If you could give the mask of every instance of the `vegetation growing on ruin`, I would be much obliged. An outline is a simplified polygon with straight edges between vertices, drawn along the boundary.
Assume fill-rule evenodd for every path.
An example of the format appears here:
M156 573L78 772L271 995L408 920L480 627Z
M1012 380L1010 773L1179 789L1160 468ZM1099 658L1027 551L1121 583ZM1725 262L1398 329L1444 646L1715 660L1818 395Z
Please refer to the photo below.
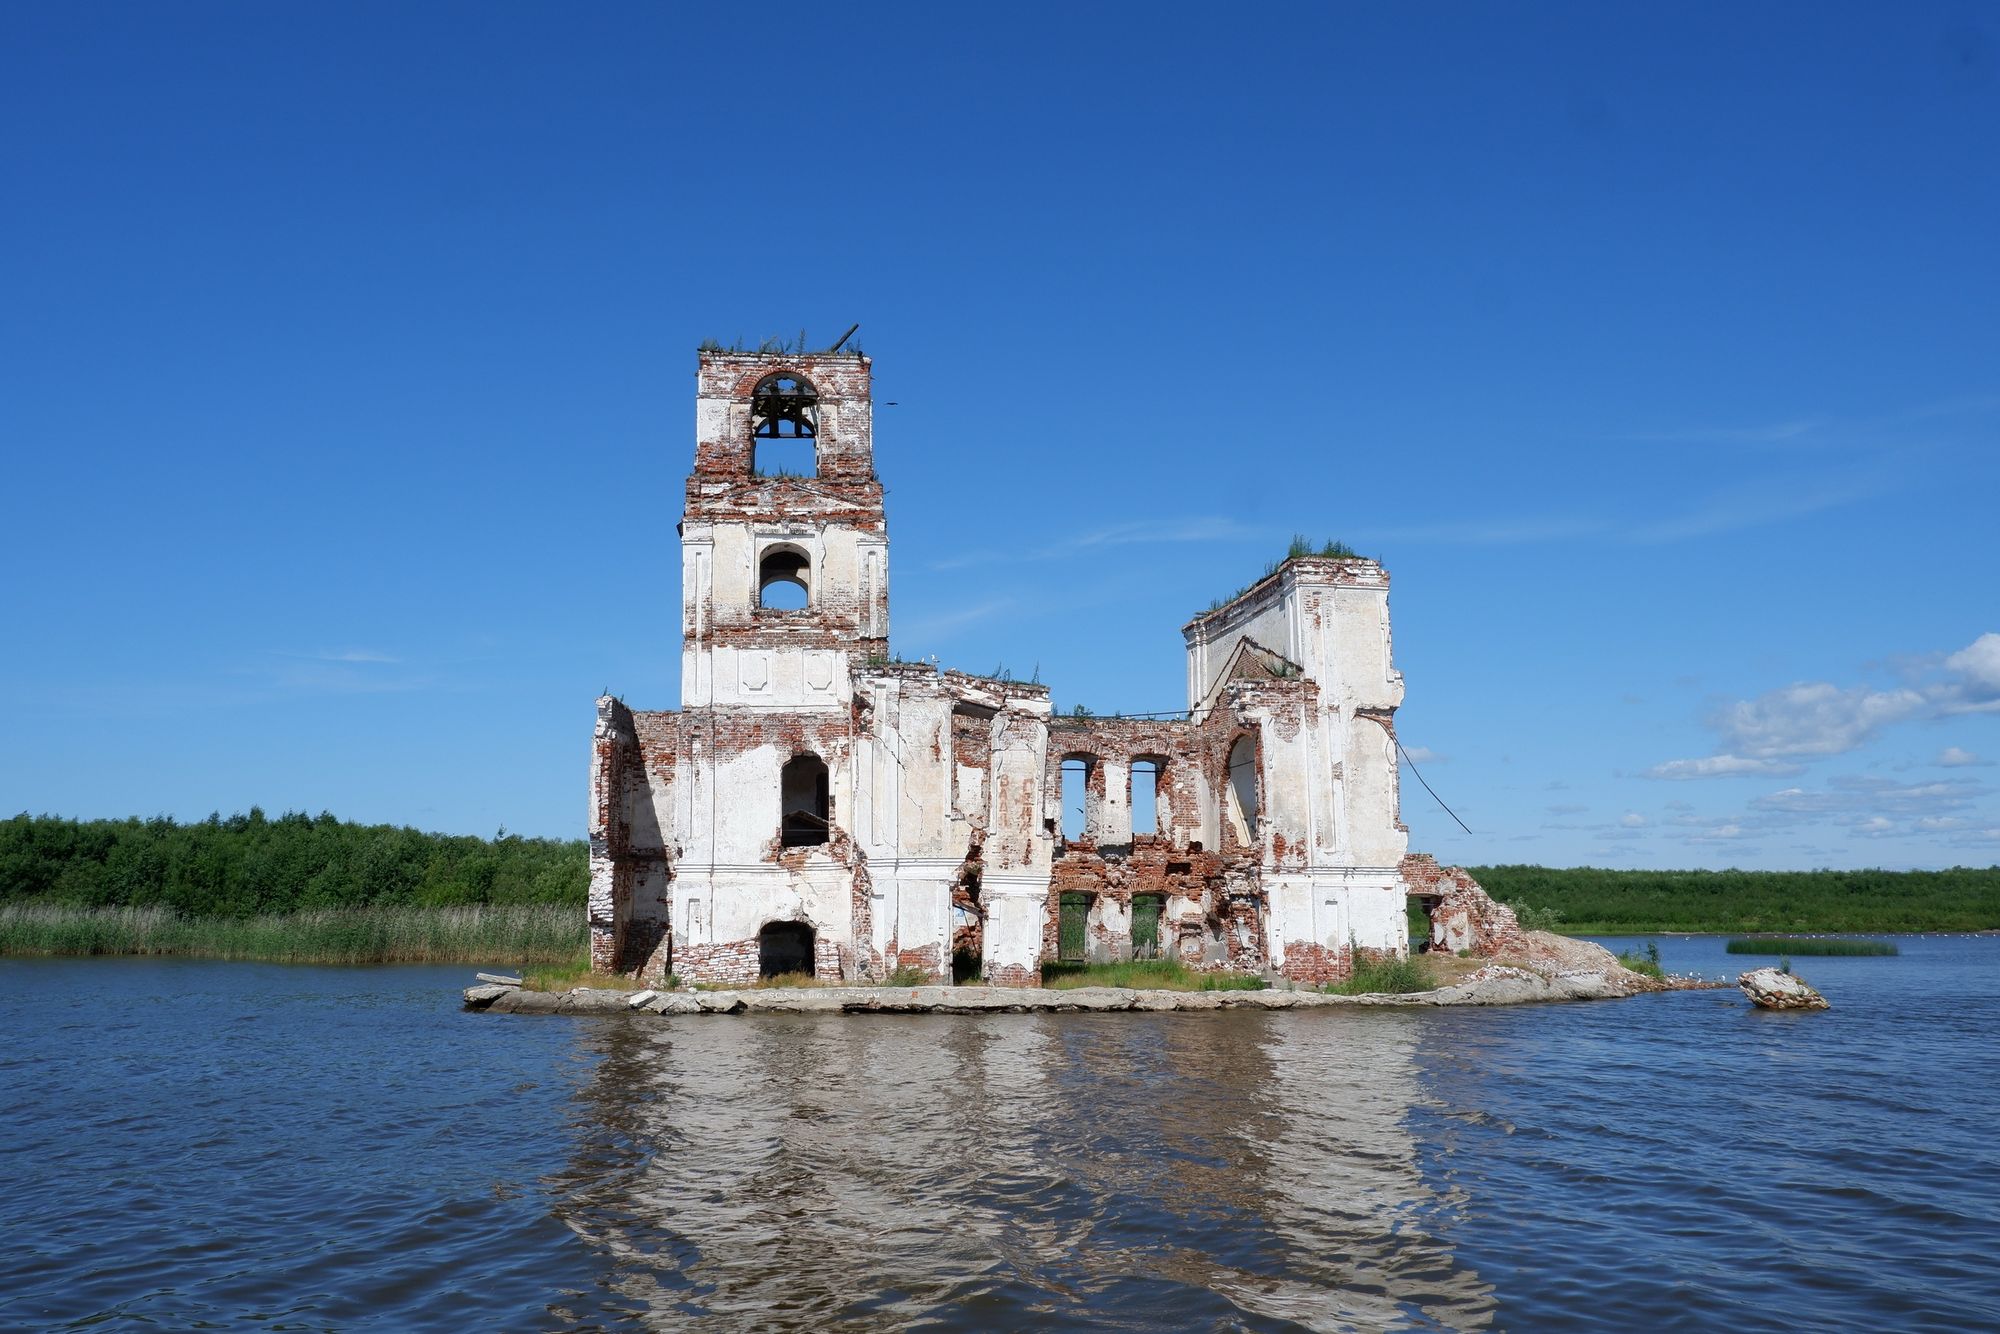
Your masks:
M1048 989L1071 989L1083 987L1115 987L1188 991L1261 990L1266 986L1262 978L1245 974L1197 972L1188 968L1178 960L1162 959L1088 964L1045 961L1042 965L1043 988Z
M1467 868L1493 898L1540 913L1555 912L1563 933L1574 935L1643 934L1666 932L1898 932L2000 929L2000 866L1926 871L1848 870L1783 871L1625 870L1505 865Z
M1792 936L1766 936L1762 937L1731 939L1726 946L1726 952L1732 954L1784 956L1794 955L1817 956L1897 956L1900 951L1895 943L1886 941Z
M795 340L774 335L752 344L739 334L731 343L726 344L715 338L703 338L698 345L698 351L712 353L775 355L841 355L859 358L864 355L859 339L850 337L837 352L810 348L805 330L800 330Z
M1300 558L1329 558L1366 559L1345 542L1330 539L1316 546L1303 534L1294 534L1284 556L1267 563L1259 576L1227 596L1213 599L1203 614L1212 613L1233 602L1265 579L1278 572L1288 560Z
M451 907L361 907L239 917L189 916L164 906L83 907L53 902L0 904L0 955L150 955L318 964L467 963L514 967L572 959L587 940L584 918L573 904L470 905Z

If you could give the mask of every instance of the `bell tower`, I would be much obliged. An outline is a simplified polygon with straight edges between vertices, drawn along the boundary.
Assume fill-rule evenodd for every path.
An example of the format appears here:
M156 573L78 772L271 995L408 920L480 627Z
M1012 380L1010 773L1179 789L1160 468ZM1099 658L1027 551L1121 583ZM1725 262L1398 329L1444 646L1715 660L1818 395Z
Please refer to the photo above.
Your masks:
M850 665L887 658L887 540L882 489L872 465L871 362L862 354L703 351L699 359L696 456L680 531L683 563L683 708L720 705L790 710L847 708Z

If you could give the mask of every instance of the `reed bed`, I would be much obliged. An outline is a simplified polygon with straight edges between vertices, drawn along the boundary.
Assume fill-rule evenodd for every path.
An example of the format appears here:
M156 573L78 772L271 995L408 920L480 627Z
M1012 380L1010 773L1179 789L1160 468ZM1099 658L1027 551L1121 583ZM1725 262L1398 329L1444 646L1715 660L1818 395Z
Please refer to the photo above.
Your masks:
M515 966L569 962L587 947L587 924L578 908L559 904L473 905L446 907L373 907L308 911L237 918L184 916L162 907L81 908L49 904L0 905L0 955L158 955L319 964L445 963L505 963Z
M1262 990L1266 986L1262 978L1243 974L1199 972L1189 969L1177 960L1165 959L1092 964L1073 964L1046 962L1042 965L1043 989L1073 989L1083 987L1115 987L1188 991Z
M1899 946L1887 941L1795 936L1762 936L1732 939L1726 943L1726 952L1731 954L1785 956L1894 956L1899 954Z

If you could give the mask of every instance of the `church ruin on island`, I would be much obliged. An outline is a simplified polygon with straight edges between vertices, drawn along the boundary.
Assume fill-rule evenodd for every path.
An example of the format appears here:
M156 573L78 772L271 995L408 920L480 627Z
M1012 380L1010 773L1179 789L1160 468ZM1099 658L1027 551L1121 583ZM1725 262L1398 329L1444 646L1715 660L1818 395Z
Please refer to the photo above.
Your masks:
M736 983L797 970L828 980L882 979L900 968L942 982L977 974L996 985L1036 985L1045 961L1169 956L1196 968L1275 972L1304 983L1346 978L1356 955L1399 956L1409 951L1405 894L1435 887L1436 863L1408 858L1427 885L1407 884L1394 717L1405 688L1391 661L1387 571L1369 558L1297 557L1186 625L1187 714L1169 719L1056 715L1046 686L937 668L892 656L889 634L889 547L882 487L872 461L871 360L846 351L802 354L705 350L699 355L695 457L681 525L682 708L642 712L609 695L598 700L591 779L589 920L593 967L657 981ZM1082 772L1082 837L1063 837L1064 768ZM1153 788L1151 828L1134 829L1134 773ZM803 441L805 464L781 473L759 454Z

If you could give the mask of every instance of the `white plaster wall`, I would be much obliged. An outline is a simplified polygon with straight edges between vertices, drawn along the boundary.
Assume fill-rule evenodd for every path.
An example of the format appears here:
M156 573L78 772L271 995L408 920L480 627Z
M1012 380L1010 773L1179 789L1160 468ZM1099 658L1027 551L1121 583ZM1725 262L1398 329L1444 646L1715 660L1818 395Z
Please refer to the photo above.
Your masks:
M697 944L737 941L754 938L765 924L779 920L810 923L822 939L846 945L852 941L851 879L845 867L817 851L807 858L804 870L794 871L782 866L732 866L708 868L706 874L693 878L684 873L676 879L676 908L688 930L686 943ZM686 912L686 904L697 896L693 885L682 891L683 881L702 880L700 897L707 898L707 936L694 940L694 917Z
M1051 873L1053 838L1045 829L1044 764L1048 743L1047 700L1013 702L994 717L991 724L992 788L980 899L988 914L983 939L983 961L988 977L999 976L1004 969L1038 970L1042 952L1042 933Z
M709 609L713 583L714 552L708 525L685 525L682 540L682 621L683 631L681 700L683 709L703 705L711 701L713 687L710 656L711 617Z
M1100 845L1123 845L1131 843L1130 766L1125 760L1101 757L1099 761L1103 771L1103 795L1098 799L1086 801L1085 835Z
M1402 953L1407 951L1407 928L1401 884L1394 867L1373 867L1310 875L1266 875L1265 883L1272 909L1268 924L1274 964L1282 965L1286 942L1311 942L1334 952L1351 944L1358 947Z
M1357 865L1394 865L1407 852L1408 832L1395 825L1399 768L1393 740L1387 728L1373 717L1361 716L1348 723L1345 772L1349 843L1343 861Z
M1404 911L1405 892L1394 866L1359 866L1338 880L1321 880L1328 897L1340 900L1341 935L1323 943L1335 949L1350 940L1368 950L1393 950L1403 955L1410 950L1410 920Z
M870 871L876 892L877 939L883 942L878 948L886 951L891 941L899 951L915 953L929 947L948 980L953 920L950 898L951 882L959 863L955 860L948 863L933 859L910 859L879 869L871 865Z
M983 966L988 978L998 978L1003 968L1039 969L1042 950L1042 938L1049 881L1026 876L1000 876L989 873L983 880L982 899L987 915L983 936Z
M1086 946L1087 956L1094 962L1128 959L1130 953L1131 914L1125 903L1099 895L1093 899L1088 919ZM1100 940L1100 931L1110 939Z

